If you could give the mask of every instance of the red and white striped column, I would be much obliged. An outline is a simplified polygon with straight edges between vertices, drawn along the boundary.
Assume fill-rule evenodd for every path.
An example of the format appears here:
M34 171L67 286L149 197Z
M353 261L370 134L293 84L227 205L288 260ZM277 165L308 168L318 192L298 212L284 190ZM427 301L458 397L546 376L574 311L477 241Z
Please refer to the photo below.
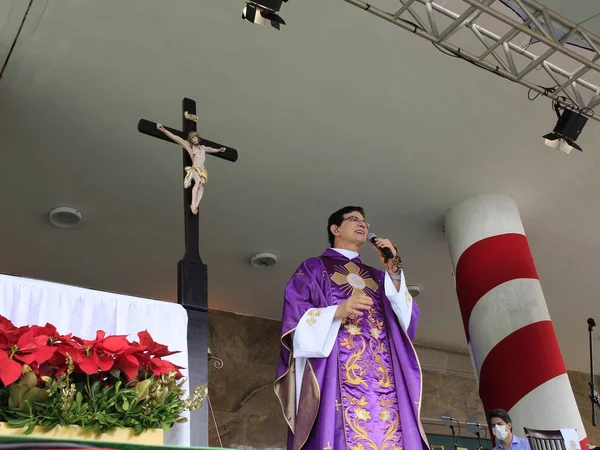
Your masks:
M445 216L445 230L456 278L456 289L464 325L479 385L479 391L486 413L495 408L502 408L509 412L517 435L524 438L523 427L554 430L568 428L576 428L583 448L587 442L586 434L569 380L516 203L509 196L483 195L456 204Z

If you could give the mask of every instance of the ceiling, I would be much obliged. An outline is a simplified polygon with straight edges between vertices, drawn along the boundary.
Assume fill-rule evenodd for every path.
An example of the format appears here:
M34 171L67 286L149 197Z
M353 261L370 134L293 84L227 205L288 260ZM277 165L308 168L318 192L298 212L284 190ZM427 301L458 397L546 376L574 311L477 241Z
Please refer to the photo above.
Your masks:
M180 0L176 3L153 0L40 0L34 3L0 85L0 216L0 271L97 289L173 301L176 295L176 265L183 252L181 155L177 147L137 133L136 124L140 117L179 127L181 99L186 96L198 101L199 130L206 138L240 150L236 164L209 157L210 178L200 207L201 255L209 267L210 308L279 319L284 285L301 260L325 250L327 215L347 203L363 205L377 235L393 238L402 252L408 283L421 285L419 342L457 349L466 347L442 225L445 212L458 201L482 193L506 193L517 200L567 366L587 371L587 317L600 317L597 287L600 256L600 176L600 123L590 121L578 141L585 153L564 154L544 146L541 136L553 128L555 116L546 98L528 102L526 89L441 53L425 41L341 1L292 0L281 8L288 25L279 31L241 21L242 1ZM29 3L24 0L0 1L0 52L7 52L20 10ZM60 204L78 208L85 218L79 227L67 230L49 226L47 212ZM278 254L280 264L260 271L249 266L251 255L265 250ZM376 263L370 248L364 248L366 262Z
M600 36L600 8L595 0L576 0L567 2L563 0L538 0L539 3L568 19L576 24L580 24L585 28L597 36Z

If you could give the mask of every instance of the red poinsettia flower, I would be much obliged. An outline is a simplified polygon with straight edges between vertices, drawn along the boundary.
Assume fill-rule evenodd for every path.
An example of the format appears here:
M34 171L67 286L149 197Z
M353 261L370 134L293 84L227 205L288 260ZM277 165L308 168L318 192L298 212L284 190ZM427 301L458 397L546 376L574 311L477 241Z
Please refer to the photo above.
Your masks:
M26 326L17 328L11 321L4 317L0 315L0 348L7 350L10 350L11 347L16 344L20 336L29 330L29 327Z
M155 342L147 331L138 333L140 342L129 342L126 336L108 336L101 330L97 331L95 340L86 340L70 335L60 335L52 324L17 327L7 318L0 316L0 380L4 385L14 382L21 375L21 363L28 364L36 375L57 377L67 370L67 359L72 359L75 371L92 375L105 373L114 368L118 369L127 381L136 381L139 375L146 376L150 374L157 376L173 371L177 371L177 377L181 378L180 367L160 358L177 353L177 351L170 351L167 346Z
M123 354L119 356L115 362L115 367L117 368L124 374L125 378L128 382L135 380L139 372L140 368L140 363L138 359L133 355L129 354Z
M59 340L60 336L57 331L56 327L48 323L43 326L34 325L30 327L30 330L35 336L40 335L44 335L48 336L51 341Z
M181 369L181 367L177 366L170 362L156 357L151 359L151 364L149 368L153 375L157 376L174 371L178 374L176 377L178 379L182 377L182 375L178 369Z
M125 336L110 336L103 341L102 347L105 353L113 355L118 355L128 353L133 353L137 351L136 346L128 341Z
M10 320L5 317L1 315L0 316L0 338L7 338L9 337L11 333L16 332L17 328Z
M141 345L147 347L148 353L157 357L163 357L175 354L180 353L180 351L169 351L168 346L160 344L154 341L146 329L145 331L139 332L138 335Z
M41 334L36 335L38 330L29 329L28 331L20 336L15 346L11 347L14 354L14 359L18 360L26 364L30 365L34 363L41 364L45 362L53 356L57 348L48 345L49 341L49 336Z
M132 343L127 340L125 336L110 336L104 340L102 347L103 353L114 361L114 366L122 372L128 381L132 381L137 377L141 364L140 357L145 350L145 347L140 345L136 342Z
M112 357L105 355L99 355L96 351L92 350L89 355L86 353L78 353L73 359L76 366L78 366L81 371L89 375L93 375L102 372L110 371L114 365L114 361Z
M103 352L103 344L105 341L105 332L98 329L95 340L87 340L77 337L72 338L63 345L60 352L71 356L76 369L89 375L93 375L102 372L108 371L114 366L114 359Z
M63 339L61 336L58 341L53 343L51 347L55 348L55 352L53 356L36 370L36 368L32 367L34 372L39 375L52 376L58 376L67 370L67 355L76 355L80 352L72 341Z
M6 387L13 383L21 376L22 372L22 366L18 362L13 360L9 358L9 353L3 350L0 350L0 380L5 387Z

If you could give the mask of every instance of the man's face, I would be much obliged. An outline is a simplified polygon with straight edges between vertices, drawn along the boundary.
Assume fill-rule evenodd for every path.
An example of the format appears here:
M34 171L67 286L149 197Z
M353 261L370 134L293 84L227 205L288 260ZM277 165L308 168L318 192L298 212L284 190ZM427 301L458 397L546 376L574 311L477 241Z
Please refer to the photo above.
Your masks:
M193 136L191 140L191 142L193 145L197 145L199 144L199 140L197 136Z
M332 225L333 233L338 240L352 243L360 245L364 244L367 238L368 230L368 225L365 220L363 215L357 211L345 213L343 222L338 226Z
M496 425L497 426L506 426L507 431L511 431L512 425L513 424L508 423L508 424L502 419L497 417L493 417L490 421L492 432Z

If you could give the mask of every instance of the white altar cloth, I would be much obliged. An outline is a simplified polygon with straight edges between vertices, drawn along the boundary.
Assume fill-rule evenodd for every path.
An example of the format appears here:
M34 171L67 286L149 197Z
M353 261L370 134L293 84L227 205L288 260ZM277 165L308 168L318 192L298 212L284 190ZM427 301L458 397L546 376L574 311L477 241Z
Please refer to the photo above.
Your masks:
M85 339L95 339L96 330L102 329L109 335L129 335L129 340L138 340L137 333L144 330L148 331L156 342L167 345L171 350L178 350L182 352L168 357L174 364L187 368L188 364L187 335L187 314L184 308L178 304L134 297L42 281L0 274L0 315L9 318L16 326L53 324L62 335L70 333ZM165 434L165 445L190 446L190 423L176 424L172 430ZM187 378L187 370L181 371ZM189 418L189 411L184 414ZM189 391L189 385L184 388Z

